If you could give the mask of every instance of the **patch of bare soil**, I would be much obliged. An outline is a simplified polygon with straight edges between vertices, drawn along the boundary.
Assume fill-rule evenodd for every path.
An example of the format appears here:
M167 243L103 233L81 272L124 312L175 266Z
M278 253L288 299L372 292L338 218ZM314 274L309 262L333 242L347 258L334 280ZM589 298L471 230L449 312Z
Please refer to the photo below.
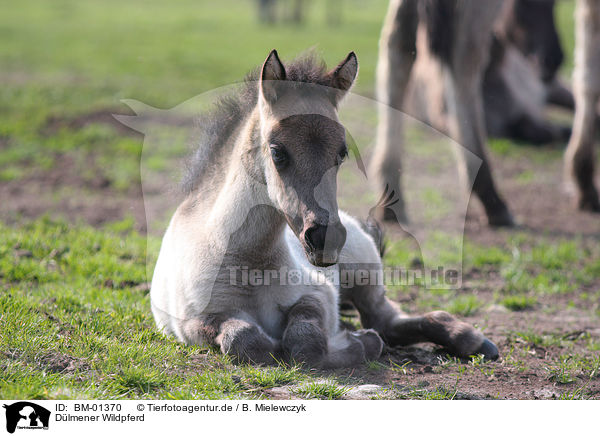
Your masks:
M112 114L121 114L122 110L101 109L74 117L64 117L53 115L48 118L40 133L46 136L51 136L57 133L60 129L65 127L76 130L81 129L92 124L102 124L107 125L114 129L120 134L130 136L134 136L143 137L140 133L126 126L116 119ZM131 111L130 113L122 115L132 115Z
M84 163L76 161L76 157L66 153L55 156L54 163L50 169L30 168L25 177L15 180L0 182L0 219L9 223L24 219L34 218L45 214L73 221L81 220L95 226L133 216L136 223L136 230L145 233L147 228L141 181L133 182L125 192L121 189L116 189L102 171L93 171L99 165L93 155L86 157ZM122 110L110 109L102 109L74 117L50 116L39 133L48 136L56 134L61 128L80 129L92 124L104 124L115 130L118 134L137 137L141 143L144 138L142 134L126 126L114 118L113 114L133 115L133 111L124 114ZM145 122L160 123L173 126L189 126L192 121L183 117L171 117L165 116L155 119L151 115L144 118ZM11 138L0 137L0 148L4 147ZM84 178L82 168L86 169ZM159 203L154 207L161 208Z
M115 189L101 171L95 171L98 166L93 156L87 156L84 162L77 162L75 156L66 153L54 156L54 163L50 169L31 168L22 179L0 182L0 219L9 223L24 219L34 218L45 214L73 221L81 220L95 226L112 221L119 220L129 215L135 217L138 231L145 231L146 224L141 185L139 182L129 187L127 192ZM137 136L142 141L142 135L119 122L112 115L117 110L103 109L72 118L50 116L40 132L48 136L55 134L62 128L80 129L93 123L101 123L109 126L122 135ZM4 137L0 142L0 146L9 139ZM83 176L82 168L86 169L86 176Z
M89 370L89 365L82 359L56 352L45 355L41 358L41 362L49 371L59 373L73 373L79 370Z
M141 187L137 186L126 193L109 188L91 189L81 185L52 187L51 180L62 175L49 174L34 178L37 180L26 179L0 184L0 197L2 197L2 207L0 211L0 219L10 223L25 219L34 218L45 214L55 217L64 218L73 222L81 220L95 226L99 226L105 223L122 219L127 216L133 216L136 221L136 229L145 233L146 227L145 215Z
M341 399L368 399L421 398L443 394L445 398L464 399L534 399L587 398L600 399L600 376L597 372L590 377L589 371L570 370L562 379L559 363L563 358L568 362L578 356L591 359L598 354L588 350L582 338L600 338L600 326L595 317L582 315L581 311L574 310L548 314L529 312L508 313L501 311L488 312L484 317L486 335L498 345L501 357L496 362L475 363L465 360L451 360L442 348L428 345L392 348L387 347L378 361L381 365L319 372L315 375L334 376L342 386L354 387ZM540 346L514 335L514 331L534 331L541 335L547 334L569 341L575 340L568 349L557 346ZM283 387L267 390L264 395L273 399L291 399L298 398L293 387ZM473 323L482 323L482 315L466 319Z
M114 188L106 177L99 170L94 177L82 177L80 167L70 155L61 155L55 157L55 163L51 169L45 170L34 169L24 178L0 183L0 196L2 200L0 210L0 219L6 222L14 222L23 218L28 219L46 214L74 221L82 220L94 226L98 226L108 222L122 219L126 216L134 216L137 230L143 232L147 229L141 184L139 182L129 187L126 192ZM87 157L86 166L93 169L96 165L93 157Z
M56 351L50 351L52 352L47 352L32 359L21 356L15 353L7 352L2 353L7 359L16 360L24 364L34 364L47 370L48 372L66 374L72 374L78 371L85 371L91 369L84 359L72 356Z
M600 239L600 214L575 210L573 196L565 187L563 176L563 162L559 160L541 163L536 163L529 159L510 159L492 156L492 164L498 189L508 204L517 222L516 229L545 236L567 237L580 236ZM497 244L503 242L513 229L489 229L486 224L486 218L477 198L473 195L470 201L465 229L465 233L471 239L481 243ZM526 182L520 181L518 175L531 172L532 179ZM600 186L600 173L596 173L596 186ZM539 153L544 153L545 149L540 149Z

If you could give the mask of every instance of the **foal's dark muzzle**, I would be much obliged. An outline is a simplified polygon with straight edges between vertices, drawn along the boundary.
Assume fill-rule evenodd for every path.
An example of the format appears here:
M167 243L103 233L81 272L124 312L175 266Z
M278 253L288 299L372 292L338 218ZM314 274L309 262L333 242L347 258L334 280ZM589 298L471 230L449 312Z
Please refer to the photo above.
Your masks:
M309 262L315 266L324 267L330 266L338 262L339 255L343 247L346 240L346 229L339 221L338 223L327 225L314 224L304 230L302 237Z

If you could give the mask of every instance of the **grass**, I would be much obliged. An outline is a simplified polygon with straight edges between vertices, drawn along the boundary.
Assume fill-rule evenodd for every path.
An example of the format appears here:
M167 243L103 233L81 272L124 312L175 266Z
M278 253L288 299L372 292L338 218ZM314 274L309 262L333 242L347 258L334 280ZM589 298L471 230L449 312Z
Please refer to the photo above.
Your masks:
M73 121L97 112L113 113L126 111L121 99L137 99L157 108L169 108L199 94L242 80L246 73L261 63L272 48L276 47L285 60L313 46L330 65L339 62L351 49L357 53L360 63L360 73L354 92L373 97L378 40L388 1L384 0L369 1L347 0L342 23L335 27L324 25L325 15L323 2L311 2L306 23L299 27L285 22L268 27L257 22L254 2L230 0L217 2L185 0L174 5L152 0L90 2L26 0L17 7L6 5L0 21L0 77L5 85L0 91L0 181L14 181L26 178L40 168L50 168L61 162L66 154L75 161L73 170L85 177L104 177L114 189L125 191L138 181L141 143L138 137L120 135L110 124L91 119L80 128L73 127ZM559 1L559 25L567 56L563 74L569 74L572 68L573 24L572 16L573 0ZM501 140L490 143L496 153L547 159L556 158L562 151L558 149L544 153ZM434 191L426 195L438 205L426 213L439 214L445 207ZM148 163L153 168L163 168L166 164L160 156Z
M445 308L448 312L464 317L472 315L477 312L477 311L482 305L482 304L475 295L467 295L465 296L460 296L452 299L451 301Z
M515 295L511 295L513 296L508 296L501 300L500 303L507 308L512 311L521 311L533 308L537 304L538 300L536 296Z
M146 282L146 239L129 229L131 223L129 219L98 230L83 224L72 225L43 218L17 228L0 225L0 383L0 398L259 398L263 388L301 381L304 376L295 367L260 368L232 365L226 357L209 348L184 346L160 334L154 327L147 290L138 286ZM150 238L147 246L156 248L157 241Z
M71 0L59 0L50 4L41 0L27 0L16 7L6 4L0 22L0 77L4 85L0 90L0 136L3 145L0 149L0 180L19 180L43 165L52 166L66 153L77 162L74 170L84 173L92 160L98 163L92 173L103 175L117 189L126 190L139 179L140 140L136 137L124 137L104 122L91 122L81 128L73 128L72 121L98 111L113 113L126 110L119 100L133 98L161 108L169 108L201 93L242 80L246 73L262 63L271 49L276 48L284 59L289 59L313 46L331 66L353 49L361 61L361 74L356 90L371 95L377 53L375 49L386 7L385 0L366 2L350 0L352 7L346 8L343 23L332 30L324 25L324 9L313 3L305 26L283 24L264 26L257 22L254 2L230 0L219 2L185 0L174 6L159 1L105 2L75 2ZM110 165L102 164L103 156L110 158ZM154 161L153 165L161 167L161 162Z
M312 382L310 374L296 367L283 366L267 368L234 365L216 350L203 347L184 346L158 332L154 326L146 284L146 252L156 253L159 242L155 237L144 238L132 230L133 222L131 218L95 229L84 224L74 224L42 218L17 226L0 225L0 398L261 398L269 388L288 385L296 395L308 398L340 398L347 389L326 376L323 383ZM469 316L479 312L491 303L476 296L448 291L431 291L419 298L420 310L446 309L461 316ZM585 332L569 336L519 331L515 337L528 344L543 347L569 347L577 341L583 341L591 351L597 349L597 342ZM583 358L579 360L548 367L548 376L562 384L579 373L597 377L597 361L587 361ZM532 297L507 296L502 303L516 311L537 304ZM419 392L397 394L404 398L447 398L450 391L415 389ZM519 250L523 257L534 257L547 242L541 241L525 249L532 241L521 237ZM396 244L389 255L393 259L411 258L409 249ZM571 262L582 262L566 253L559 273L566 274L572 267ZM392 364L389 369L403 377L412 373L406 365ZM510 259L515 247L490 255L495 259ZM387 365L372 361L368 366L373 371L386 371ZM568 249L565 253L579 250L581 241ZM481 265L482 256L473 256L477 264ZM466 271L474 267L474 263L466 263ZM548 272L556 272L557 263ZM486 250L473 244L472 249ZM493 262L502 269L504 263Z
M246 383L263 388L269 388L291 384L300 380L303 376L298 367L292 367L292 368L280 366L279 367L267 368L249 368L245 373L246 378L245 379Z
M457 394L456 389L449 389L445 387L438 387L432 390L425 389L416 387L417 388L413 388L405 389L397 393L395 399L406 399L433 400L452 400L456 398Z
M546 368L549 379L559 384L571 384L576 382L578 378L589 380L600 377L600 357L596 356L592 357L588 357L568 354L569 355L562 355L550 366Z
M341 398L344 394L350 390L348 387L340 386L334 381L319 382L315 381L301 386L295 389L294 393L309 399L320 399L333 400Z

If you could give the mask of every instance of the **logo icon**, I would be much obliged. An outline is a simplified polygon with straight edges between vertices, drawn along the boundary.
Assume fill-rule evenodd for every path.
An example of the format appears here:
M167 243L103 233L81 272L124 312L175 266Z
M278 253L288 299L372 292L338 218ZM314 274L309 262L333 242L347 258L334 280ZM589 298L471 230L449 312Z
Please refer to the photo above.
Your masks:
M17 402L10 405L2 405L6 410L6 428L9 433L14 433L17 428L22 429L48 429L51 412L43 407L34 403L22 401L23 402Z

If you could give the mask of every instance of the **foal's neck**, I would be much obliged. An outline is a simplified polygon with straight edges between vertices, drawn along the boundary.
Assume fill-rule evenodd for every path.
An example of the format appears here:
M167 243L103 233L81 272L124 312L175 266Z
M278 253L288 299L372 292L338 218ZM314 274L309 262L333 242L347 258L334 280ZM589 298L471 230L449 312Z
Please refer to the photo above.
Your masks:
M208 220L208 225L214 230L213 234L218 243L226 244L227 252L249 262L268 262L281 240L286 223L284 217L273 205L268 195L266 184L261 179L261 154L258 116L251 115L235 146L226 171L227 175L214 204Z

